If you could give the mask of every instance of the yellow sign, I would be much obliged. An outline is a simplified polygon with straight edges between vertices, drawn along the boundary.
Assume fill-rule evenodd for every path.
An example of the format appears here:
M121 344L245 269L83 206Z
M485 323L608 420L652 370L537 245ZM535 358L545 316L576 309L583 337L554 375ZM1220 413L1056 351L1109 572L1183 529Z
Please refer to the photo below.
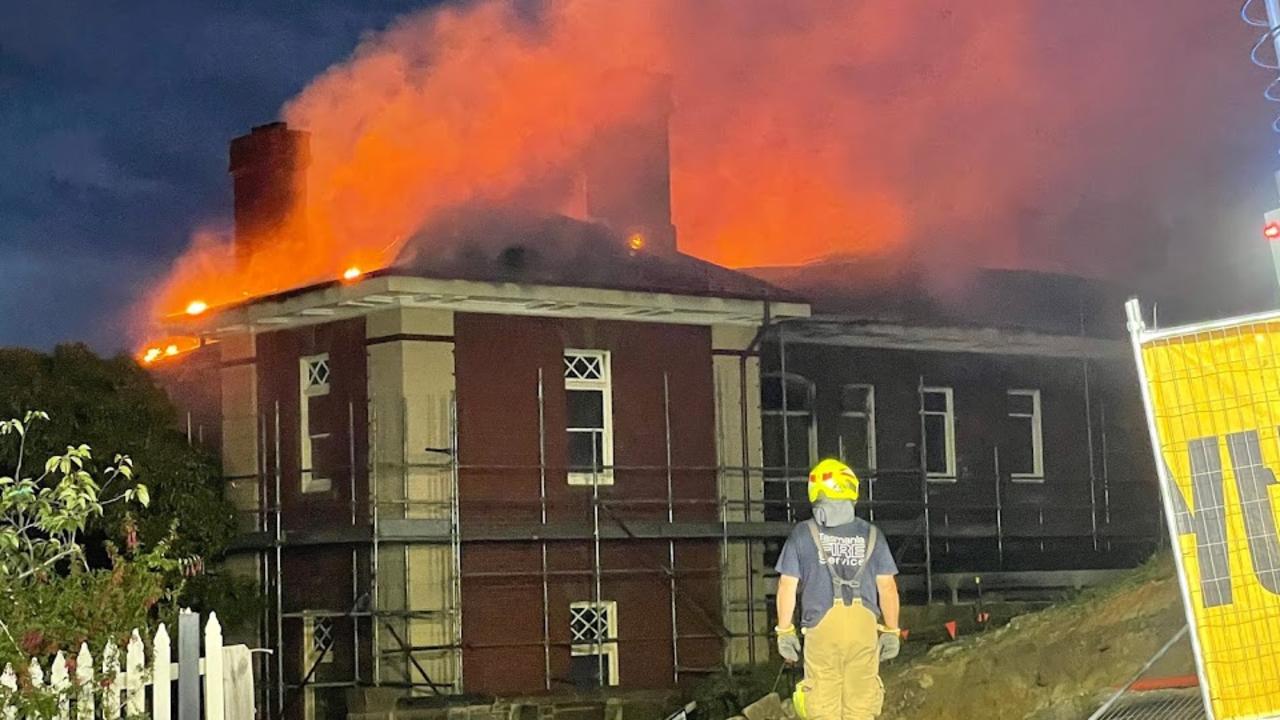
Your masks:
M1162 483L1162 496L1173 539L1203 692L1213 720L1280 718L1280 488L1276 474L1280 469L1280 313L1159 331L1145 330L1135 301L1129 304L1130 325Z

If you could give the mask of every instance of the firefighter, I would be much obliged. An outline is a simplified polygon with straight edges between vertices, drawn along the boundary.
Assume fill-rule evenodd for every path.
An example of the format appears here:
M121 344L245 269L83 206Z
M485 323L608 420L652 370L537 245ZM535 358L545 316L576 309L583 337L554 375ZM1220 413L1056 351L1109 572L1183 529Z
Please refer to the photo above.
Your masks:
M872 524L855 516L855 504L859 496L859 478L845 463L829 458L814 466L808 478L808 495L813 508L813 519L798 524L787 539L775 568L780 574L777 595L777 646L782 658L791 665L800 662L803 653L803 678L797 685L794 701L798 715L809 720L868 720L880 715L884 693L879 674L879 662L896 657L900 649L899 598L896 581L897 568L884 538ZM801 609L799 629L792 623L799 589Z

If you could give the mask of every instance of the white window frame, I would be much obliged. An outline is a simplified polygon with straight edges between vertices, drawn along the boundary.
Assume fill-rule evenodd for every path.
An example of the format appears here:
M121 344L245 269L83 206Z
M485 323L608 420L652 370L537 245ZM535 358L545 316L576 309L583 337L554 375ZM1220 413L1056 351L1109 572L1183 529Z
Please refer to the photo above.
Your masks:
M841 390L841 418L866 419L866 440L867 444L866 453L868 467L864 469L873 470L877 468L876 445L877 447L876 423L875 388L874 384L852 383L843 386ZM863 410L849 410L844 407L844 392L850 389L864 390L866 394L866 404ZM847 455L847 448L842 448L842 455ZM843 444L843 434L840 440Z
M619 665L618 622L617 601L603 600L599 602L590 601L570 602L570 618L571 652L572 656L592 656L601 655L605 657L604 667L606 684L611 688L620 685ZM603 610L606 615L605 630L608 636L588 643L576 642L579 638L573 637L572 620L574 613L582 610L597 612Z
M606 350L568 348L564 349L565 371L565 391L599 391L602 395L601 456L599 462L602 469L598 472L584 472L569 470L567 474L567 484L575 486L614 485L614 446L611 361L611 353ZM600 361L601 377L589 379L570 376L570 357L596 358ZM577 428L568 426L566 418L566 433L594 430L596 428Z
M320 654L315 645L316 623L322 621L327 622L330 628L329 638L330 642L328 650L320 660L319 668L333 663L336 646L336 639L333 634L333 623L334 617L330 616L306 613L302 619L303 624L302 647L302 672L309 672ZM305 720L314 720L316 713L315 687L313 683L309 683L304 689L303 713Z
M797 465L794 458L788 458L790 448L784 444L784 460L796 468L804 467L803 475L807 479L807 469L815 463L818 456L816 402L816 384L804 376L794 373L771 372L761 375L762 384L774 380L784 383L791 381L797 381L804 384L808 409L791 410L783 406L776 409L761 407L762 416L779 418L784 425L789 418L802 417L806 419L808 452L809 456L804 463ZM792 468L786 468L789 477ZM779 403L784 401L779 393ZM787 441L791 440L788 432ZM786 397L790 400L790 392Z
M926 469L926 479L933 482L948 482L953 483L957 481L956 458L954 397L953 388L940 386L926 386L921 388L921 416L944 416L946 472L942 473L930 472ZM941 394L945 396L947 408L943 411L925 410L924 396L929 394ZM922 459L928 458L927 433L922 432L921 439L923 453Z
M336 644L334 618L328 615L308 614L304 616L304 672L310 669L319 657L321 666L333 663ZM328 626L328 636L329 644L327 652L320 659L321 649L316 647L316 631L322 624Z
M1010 412L1007 413L1010 418L1017 418L1031 421L1032 441L1032 459L1033 471L1029 473L1010 473L1011 481L1031 483L1043 483L1045 478L1044 463L1041 391L1038 389L1023 388L1007 390L1007 397L1030 397L1032 401L1032 410L1031 414Z
M299 449L300 491L305 494L328 492L332 487L332 478L315 477L313 469L313 441L329 437L329 433L313 433L310 424L310 402L312 398L329 395L331 385L332 371L327 353L300 357L299 363L300 378ZM325 368L324 383L313 383L313 366L317 363L323 363Z

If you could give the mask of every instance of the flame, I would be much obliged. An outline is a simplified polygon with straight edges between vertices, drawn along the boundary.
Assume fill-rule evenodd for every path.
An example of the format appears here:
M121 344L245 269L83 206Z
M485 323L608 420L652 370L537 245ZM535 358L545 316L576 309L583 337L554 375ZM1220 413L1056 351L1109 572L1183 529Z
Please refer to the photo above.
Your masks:
M148 345L138 355L139 361L145 365L154 365L161 361L166 361L185 354L200 347L200 339L192 336L172 336Z
M924 7L888 13L874 4L835 0L743 0L516 3L500 0L476 1L412 13L362 42L349 59L328 69L282 109L285 121L312 134L305 212L307 247L271 241L247 261L237 257L227 228L201 229L152 300L150 317L174 316L196 296L211 308L278 291L386 268L404 242L440 212L470 203L526 203L549 209L582 208L572 174L598 132L653 112L655 80L636 69L669 75L674 109L670 136L673 217L683 251L731 266L793 264L833 254L882 257L907 256L910 238L933 238L945 227L949 242L924 246L930 258L945 255L970 263L997 262L1019 252L1019 226L992 227L993 210L1034 206L1039 191L1084 147L1112 147L1080 136L1081 128L1099 127L1140 94L1121 81L1101 83L1081 65L1059 81L1087 88L1088 104L1056 104L1034 43L1035 16L1022 0L989 0L978 13Z
M646 245L646 241L645 236L641 233L634 233L629 236L627 243L629 248L634 252L638 252L644 249Z
M204 302L200 300L195 300L187 305L186 312L188 315L195 316L202 314L208 309L208 305Z
M360 268L356 266L353 266L348 268L343 272L342 277L344 280L350 282L359 279L363 274Z

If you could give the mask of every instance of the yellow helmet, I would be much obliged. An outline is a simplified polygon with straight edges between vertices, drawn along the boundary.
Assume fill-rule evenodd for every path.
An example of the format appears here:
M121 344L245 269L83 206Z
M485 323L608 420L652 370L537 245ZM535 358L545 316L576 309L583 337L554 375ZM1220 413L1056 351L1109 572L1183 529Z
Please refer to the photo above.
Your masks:
M815 503L820 499L857 501L859 494L860 480L849 466L835 459L825 459L818 463L810 472L808 483L808 495L811 503Z

